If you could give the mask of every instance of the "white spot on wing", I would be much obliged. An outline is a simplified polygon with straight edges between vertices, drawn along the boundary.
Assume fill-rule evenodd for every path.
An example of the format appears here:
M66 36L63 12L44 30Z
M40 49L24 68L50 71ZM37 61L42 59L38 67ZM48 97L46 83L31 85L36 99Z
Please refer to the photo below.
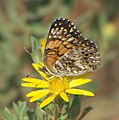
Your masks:
M74 25L72 21L71 24L72 25Z
M67 39L65 37L61 39L64 41Z
M74 28L75 29L76 29L75 25Z
M61 35L57 38L61 39L62 37L62 35Z
M70 30L70 33L74 31L72 27Z
M54 28L52 28L51 31L52 34L54 32Z
M81 32L80 35L81 36L83 36Z
M70 68L69 67L66 69L70 71Z
M61 30L57 32L57 36L58 35L62 34L63 31Z
M56 33L55 30L52 34L53 35L57 34Z
M66 40L69 42L74 40L74 38L72 37Z
M77 71L73 71L73 73L77 74L78 72Z
M90 43L94 43L94 42L90 40Z
M51 38L51 35L49 35L49 38Z
M69 34L65 37L70 37L72 35L70 34Z
M53 38L57 38L56 34L55 36L54 34Z
M59 29L58 26L55 30L56 33Z
M60 26L62 23L59 23Z

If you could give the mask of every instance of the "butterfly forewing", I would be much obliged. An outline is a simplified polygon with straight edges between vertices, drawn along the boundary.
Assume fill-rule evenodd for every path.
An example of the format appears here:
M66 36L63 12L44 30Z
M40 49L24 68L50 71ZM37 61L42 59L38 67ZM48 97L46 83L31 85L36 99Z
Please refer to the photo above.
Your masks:
M77 47L77 41L78 43L79 39L82 39L80 32L76 29L73 23L67 19L60 18L58 19L52 23L48 36L46 44L44 60L44 62L47 68L51 71L52 71L52 68L56 61L57 61L66 53L70 52L71 50L72 49Z
M82 36L81 32L79 32L72 22L67 19L62 18L58 18L57 20L52 23L48 36L46 44L44 59L45 66L46 68L49 72L50 73L54 75L58 75L63 76L63 75L72 76L77 76L94 70L99 67L100 61L100 55L98 49L98 48L95 43L89 40L88 40Z

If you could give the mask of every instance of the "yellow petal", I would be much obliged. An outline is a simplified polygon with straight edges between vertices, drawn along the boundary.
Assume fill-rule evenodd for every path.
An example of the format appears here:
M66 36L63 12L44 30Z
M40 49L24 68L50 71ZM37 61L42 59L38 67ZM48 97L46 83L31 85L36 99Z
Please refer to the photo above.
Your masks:
M32 83L22 83L21 86L26 87L36 87L38 85L35 83L36 84Z
M48 82L47 81L35 78L31 78L27 77L26 78L22 78L22 81L33 83L42 83L45 84L43 83L48 84Z
M54 100L57 95L58 94L54 94L44 100L40 105L40 108L42 108L47 105Z
M47 89L43 90L37 90L30 92L25 96L29 97L36 96L36 95L49 92L49 90L45 90Z
M22 86L27 87L31 87L30 86L32 87L41 88L48 88L49 87L49 83L46 81L34 78L30 78L26 77L28 78L22 78L22 82L23 81L27 83L22 83ZM27 86L27 85L28 85L29 86Z
M75 87L81 85L85 84L92 81L90 80L92 79L74 79L76 80L72 80L69 84L69 88Z
M42 80L34 78L25 77L27 78L22 78L22 81L29 82L33 83L31 82L38 82Z
M86 90L76 89L68 89L64 92L71 94L81 95L88 96L95 96L95 94L91 92Z
M43 62L39 62L39 63L42 67L41 68L45 66Z
M69 99L65 92L63 92L61 93L60 94L61 97L64 101L69 102Z
M30 102L33 102L47 95L48 93L49 95L49 90L37 90L39 91L34 91L27 94L27 98L28 97L34 96L30 99Z
M33 67L37 70L38 73L40 73L40 75L46 79L47 81L48 79L48 78L46 74L40 70L42 68L41 65L35 64L37 63L32 63Z

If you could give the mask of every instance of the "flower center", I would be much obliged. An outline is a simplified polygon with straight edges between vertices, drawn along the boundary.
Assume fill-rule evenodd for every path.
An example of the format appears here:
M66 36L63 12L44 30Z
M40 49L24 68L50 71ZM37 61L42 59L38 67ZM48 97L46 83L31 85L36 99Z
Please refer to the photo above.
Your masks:
M50 86L49 87L50 93L54 94L55 93L59 94L60 93L66 90L68 87L69 86L68 81L66 78L62 78L62 79L58 77L53 77L55 78L50 79Z

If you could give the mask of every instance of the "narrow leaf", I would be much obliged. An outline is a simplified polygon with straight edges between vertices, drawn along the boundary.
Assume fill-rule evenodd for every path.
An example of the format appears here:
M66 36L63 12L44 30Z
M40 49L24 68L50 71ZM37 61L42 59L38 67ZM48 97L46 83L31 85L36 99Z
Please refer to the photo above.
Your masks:
M85 108L82 114L79 119L80 120L82 120L87 114L89 112L94 108L90 106L86 108Z
M69 119L73 120L78 116L80 112L80 108L81 106L79 96L74 96L74 97L71 103L73 104L70 104L70 107L68 112L69 114ZM75 112L74 113L74 111L75 111Z
M4 110L3 115L4 113L3 120L17 120L15 115L11 113L7 107L5 107Z
M65 115L61 115L57 120L67 120L68 118L67 119L68 115L69 114L63 114Z

